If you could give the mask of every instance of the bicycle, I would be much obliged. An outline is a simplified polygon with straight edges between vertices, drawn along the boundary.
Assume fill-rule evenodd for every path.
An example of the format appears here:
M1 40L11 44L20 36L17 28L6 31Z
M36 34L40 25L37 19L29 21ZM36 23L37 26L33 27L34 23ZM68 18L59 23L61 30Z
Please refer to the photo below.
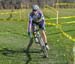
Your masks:
M42 37L39 30L38 26L36 25L34 28L34 39L36 43L39 43L42 51L44 55L45 58L49 57L48 56L48 51L46 47ZM37 39L37 42L36 41Z

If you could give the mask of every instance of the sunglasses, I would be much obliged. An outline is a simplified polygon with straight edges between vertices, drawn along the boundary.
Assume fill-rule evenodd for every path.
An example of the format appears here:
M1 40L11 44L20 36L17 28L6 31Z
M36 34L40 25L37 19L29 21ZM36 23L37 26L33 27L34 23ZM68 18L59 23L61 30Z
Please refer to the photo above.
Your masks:
M32 11L36 11L38 10L34 10Z

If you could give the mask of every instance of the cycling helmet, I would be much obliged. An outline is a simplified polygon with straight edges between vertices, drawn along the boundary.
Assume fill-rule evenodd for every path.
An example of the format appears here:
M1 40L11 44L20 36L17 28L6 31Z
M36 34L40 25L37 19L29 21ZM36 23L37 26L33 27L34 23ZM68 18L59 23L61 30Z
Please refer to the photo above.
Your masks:
M39 10L39 6L37 5L33 5L32 8L33 11L35 11Z

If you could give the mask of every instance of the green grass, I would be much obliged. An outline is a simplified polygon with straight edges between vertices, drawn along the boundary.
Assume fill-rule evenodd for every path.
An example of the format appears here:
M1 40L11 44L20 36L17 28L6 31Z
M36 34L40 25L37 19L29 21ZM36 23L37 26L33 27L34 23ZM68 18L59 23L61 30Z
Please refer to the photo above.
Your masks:
M30 49L30 53L28 55L25 51L29 43L29 39L27 35L27 24L28 24L27 20L28 20L27 18L28 12L26 13L25 11L24 15L25 13L25 20L17 20L19 21L13 20L0 20L0 64L26 64L28 62L28 64L73 64L73 50L72 52L74 42L71 40L70 40L63 35L60 31L60 30L55 27L57 26L46 25L46 28L47 32L46 32L48 40L48 44L50 47L50 49L48 53L49 53L49 58L42 58L42 56L40 52L40 47L36 44L34 42ZM75 36L74 34L75 32L75 27L74 29L75 25L73 24L63 24L62 27L63 31L64 31L73 37ZM66 19L66 20L66 21L65 20L65 19L61 19L61 20L60 22L60 19L59 21L61 24L61 21L64 21L64 22L73 20L75 20L75 19L69 18L71 19ZM55 20L51 20L46 22L51 22L55 23L57 21ZM45 12L46 19L47 18L49 18L49 14L48 17ZM47 15L48 13L50 11L47 11ZM17 15L16 18L18 19ZM29 62L27 61L29 60ZM53 15L52 16L53 18Z

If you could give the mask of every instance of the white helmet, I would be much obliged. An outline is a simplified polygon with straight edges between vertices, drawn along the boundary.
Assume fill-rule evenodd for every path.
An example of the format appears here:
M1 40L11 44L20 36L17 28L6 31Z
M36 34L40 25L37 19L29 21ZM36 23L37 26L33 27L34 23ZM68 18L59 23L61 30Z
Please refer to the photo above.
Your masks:
M37 5L33 5L32 8L32 10L39 10L39 6Z

